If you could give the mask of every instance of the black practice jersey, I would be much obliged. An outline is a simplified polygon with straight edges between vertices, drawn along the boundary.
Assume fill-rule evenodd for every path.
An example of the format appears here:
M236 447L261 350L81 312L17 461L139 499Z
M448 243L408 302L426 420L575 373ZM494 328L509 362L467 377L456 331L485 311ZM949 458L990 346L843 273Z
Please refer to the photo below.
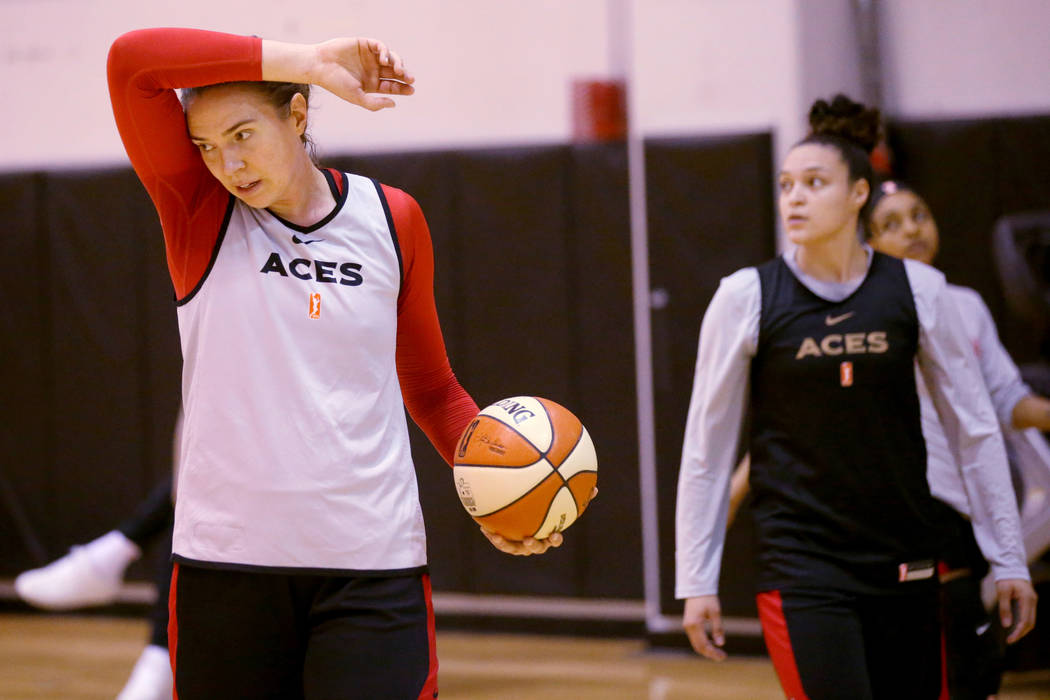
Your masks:
M861 590L897 588L901 579L911 580L930 571L940 547L945 506L931 497L927 479L927 462L914 369L919 329L913 294L902 261L876 253L867 276L855 292L838 303L823 299L801 284L780 256L758 268L761 290L761 311L757 352L751 363L750 421L751 483L759 546L759 588L763 590L811 584Z

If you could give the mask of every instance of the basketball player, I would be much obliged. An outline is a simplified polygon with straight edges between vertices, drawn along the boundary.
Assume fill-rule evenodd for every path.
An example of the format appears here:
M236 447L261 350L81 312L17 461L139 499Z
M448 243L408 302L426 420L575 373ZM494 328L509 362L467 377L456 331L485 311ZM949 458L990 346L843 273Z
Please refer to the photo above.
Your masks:
M928 391L922 381L918 382L922 424L928 452L931 493L954 508L951 518L956 536L947 539L941 582L942 619L945 634L948 683L952 699L993 699L1000 685L1003 659L995 622L982 605L980 581L988 569L969 524L969 502ZM1027 559L1031 564L1050 548L1050 510L1041 497L1050 491L1050 449L1038 430L1050 430L1050 401L1035 394L1022 382L1018 369L1000 343L994 321L979 295L971 289L949 284L945 288L956 304L968 337L977 352L982 378L997 414L1013 465L1017 467L1025 487L1021 505L1021 520ZM932 264L939 249L939 231L929 207L918 193L898 181L884 181L874 190L868 226L872 248L886 254ZM747 492L748 467L746 459L732 474L729 523Z
M111 47L107 72L116 123L133 165L159 212L177 304L183 356L183 432L176 498L169 634L176 695L181 698L431 698L437 695L433 621L425 539L404 414L405 407L448 462L461 431L477 412L477 405L458 383L447 359L433 299L433 256L424 214L408 194L362 177L316 167L307 149L309 83L317 84L350 103L376 110L394 106L390 95L410 95L413 79L398 56L379 41L353 38L303 45L187 29L149 29L124 34ZM562 541L553 535L546 541L493 542L506 552L537 553Z
M862 244L857 228L865 216L873 179L868 156L878 133L878 114L840 95L830 104L817 100L810 112L811 134L789 151L778 177L780 214L793 249L758 268L745 268L723 280L704 317L678 487L676 595L687 600L683 622L695 650L711 659L725 658L717 585L728 503L728 488L747 403L752 413L749 440L759 558L758 605L766 642L786 695L796 698L937 698L942 690L936 568L946 507L930 496L914 369L917 358L969 493L976 537L996 576L1002 619L1016 641L1033 627L1035 595L1028 578L1003 445L990 402L981 389L978 365L940 274L926 266L885 256Z
M930 460L930 482L932 494L954 508L952 515L958 535L948 540L941 577L948 680L953 700L994 698L1001 682L1002 656L993 620L988 616L981 599L981 579L989 570L969 528L970 505L930 399L920 383L923 428ZM1033 393L1020 377L1020 372L1000 342L995 324L979 293L969 288L948 284L945 290L957 306L967 337L975 348L983 380L1022 484L1021 521L1027 560L1036 561L1050 546L1050 506L1036 498L1024 498L1028 491L1050 493L1050 450L1040 432L1050 430L1050 401ZM932 264L939 249L939 231L929 206L917 192L898 181L885 181L874 191L870 225L872 248L887 254Z
M172 678L167 629L169 620L168 603L172 570L171 553L173 508L172 475L168 474L159 481L131 515L123 520L118 527L83 545L74 546L68 554L41 568L24 572L15 579L15 590L21 598L32 605L51 610L70 610L112 603L117 599L127 567L155 542L163 548L153 577L158 597L150 608L150 636L116 700L169 700L172 696ZM172 441L172 465L178 465L182 415L179 411Z

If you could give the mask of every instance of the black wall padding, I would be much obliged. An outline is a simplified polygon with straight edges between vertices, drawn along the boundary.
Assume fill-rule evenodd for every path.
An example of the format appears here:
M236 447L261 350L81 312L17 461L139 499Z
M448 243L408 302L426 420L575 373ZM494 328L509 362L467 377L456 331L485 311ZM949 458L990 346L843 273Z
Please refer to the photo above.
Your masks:
M566 566L573 567L589 596L631 598L642 597L641 542L636 399L631 274L631 257L626 152L622 146L588 145L573 148L569 191L574 192L569 229L570 288L574 302L568 306L576 344L571 356L574 386L581 399L571 408L583 419L595 442L599 463L599 496L577 527L582 528L578 538L572 529L568 532L573 548Z
M50 467L56 487L51 494L52 508L66 516L54 521L56 539L74 542L88 533L99 534L108 526L95 513L116 512L154 485L150 472L143 469L149 445L147 367L152 355L145 344L146 291L149 277L159 272L147 265L145 237L157 235L156 217L142 197L126 197L139 184L132 173L123 170L109 173L50 175L48 189L51 284L50 288L53 392L50 410L55 436ZM99 468L84 468L94 462ZM97 417L104 410L104 421Z
M508 396L527 394L544 396L576 411L586 425L587 407L574 395L572 371L575 328L570 324L570 276L574 273L566 254L569 238L567 215L569 206L567 151L563 146L469 152L459 155L456 171L463 185L457 222L461 238L456 263L461 305L455 314L471 340L462 347L456 361L462 377L481 406ZM573 594L579 586L568 566L579 542L548 557L510 559L476 537L468 548L464 568L485 574L483 586L514 593ZM577 541L583 531L569 530L566 538Z
M1029 329L1006 313L1001 287L992 254L992 233L995 221L1001 216L1025 211L1050 209L1050 116L953 121L903 121L890 124L889 139L897 161L896 172L927 200L937 221L941 237L941 252L935 264L945 272L950 282L974 288L981 294L999 325L1000 337L1017 362L1029 362L1039 358L1039 338Z
M72 544L90 539L112 528L159 479L170 473L171 433L179 383L179 358L172 301L156 216L143 189L129 169L113 171L55 173L8 177L2 210L17 231L15 238L23 263L4 278L2 307L13 328L4 330L5 411L11 411L3 431L16 442L10 452L5 448L3 468L49 559L60 555ZM41 562L22 537L1 539L5 575ZM152 556L132 570L132 576L148 569ZM33 188L8 198L6 191L23 189Z
M49 464L53 433L49 409L50 385L50 306L47 302L50 281L44 215L45 180L41 175L0 175L0 207L6 227L5 246L9 262L0 278L0 447L0 535L0 566L34 563L50 554L45 548L48 538L43 529L50 511L47 497L50 484L44 465Z
M661 607L665 613L680 614L681 604L674 600L675 499L684 428L693 381L701 320L721 278L743 267L763 262L774 255L771 136L765 134L699 139L659 140L647 144L647 184L651 287L657 291L652 319L660 541ZM720 583L723 611L728 615L754 616L754 553L750 514L745 507L727 537Z
M567 534L564 547L541 558L511 559L494 551L462 509L451 485L451 474L421 433L413 428L413 446L430 543L432 576L437 589L469 592L542 593L569 596L641 597L641 576L609 576L609 561L621 557L641 562L635 417L629 235L627 215L625 153L621 145L561 146L402 155L374 155L340 159L333 163L413 193L425 212L434 240L436 268L435 293L450 359L460 381L481 405L515 394L541 395L561 403L582 418L599 450L601 498Z

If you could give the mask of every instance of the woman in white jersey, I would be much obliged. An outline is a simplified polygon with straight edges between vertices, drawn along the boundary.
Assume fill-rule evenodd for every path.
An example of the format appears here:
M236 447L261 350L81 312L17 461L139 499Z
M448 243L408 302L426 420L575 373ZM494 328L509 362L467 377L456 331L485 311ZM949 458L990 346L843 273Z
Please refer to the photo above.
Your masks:
M1026 553L1029 563L1042 555L1050 545L1050 505L1045 501L1050 492L1050 449L1039 431L1050 431L1050 401L1031 392L1001 342L990 312L976 290L949 284L946 290L957 306L968 337L974 345L984 383L997 414L1013 465L1021 478L1021 519ZM941 575L948 678L952 700L993 698L998 691L1002 667L1002 654L994 621L988 618L981 599L981 580L988 568L963 517L959 517L959 535L948 542ZM932 264L939 250L939 230L928 205L918 193L902 183L893 180L882 182L873 194L874 204L869 221L871 247L887 254ZM963 516L970 516L969 503L928 394L924 394L922 416L930 463L930 482L933 495L950 505Z
M936 698L942 689L935 561L942 537L937 501L930 495L913 365L918 359L969 492L974 494L973 517L977 538L997 577L998 592L1015 639L1034 625L1034 593L1028 580L1002 440L988 398L980 390L978 365L938 272L871 251L858 235L873 182L868 155L877 138L878 114L839 95L831 104L819 100L810 112L811 135L790 150L778 175L780 212L792 249L759 268L745 268L723 280L704 317L679 479L677 525L677 597L687 599L683 623L696 651L713 659L724 659L718 580L732 469L746 411L750 410L751 479L759 549L759 612L770 653L787 696L797 698ZM1010 602L1018 602L1016 620L1009 620Z
M176 299L183 356L183 427L176 489L169 636L176 695L181 698L436 698L437 666L424 531L407 431L405 408L446 460L478 407L456 380L446 355L433 297L433 253L424 214L408 194L370 179L316 166L306 148L310 83L371 111L394 106L390 95L410 95L413 81L399 57L379 41L351 38L304 45L188 29L147 29L122 35L109 50L108 78L115 119L130 160L159 212ZM561 542L554 534L548 541L507 542L490 536L496 546L511 553L537 553Z

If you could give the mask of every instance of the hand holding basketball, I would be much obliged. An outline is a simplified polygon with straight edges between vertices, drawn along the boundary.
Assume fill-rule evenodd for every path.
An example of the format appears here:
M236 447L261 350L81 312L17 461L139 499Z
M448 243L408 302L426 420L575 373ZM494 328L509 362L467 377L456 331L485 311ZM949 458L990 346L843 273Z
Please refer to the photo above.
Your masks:
M481 531L485 536L496 548L505 553L520 556L529 556L535 554L542 554L552 547L560 547L563 541L561 533L555 532L545 539L537 539L528 537L521 541L509 540L502 536L489 530L482 526Z
M585 428L571 412L553 401L537 397L518 397L501 400L483 409L465 430L458 446L454 462L454 481L463 506L481 526L487 538L501 551L521 555L540 553L561 543L560 533L580 516L596 493L597 462L593 444Z

